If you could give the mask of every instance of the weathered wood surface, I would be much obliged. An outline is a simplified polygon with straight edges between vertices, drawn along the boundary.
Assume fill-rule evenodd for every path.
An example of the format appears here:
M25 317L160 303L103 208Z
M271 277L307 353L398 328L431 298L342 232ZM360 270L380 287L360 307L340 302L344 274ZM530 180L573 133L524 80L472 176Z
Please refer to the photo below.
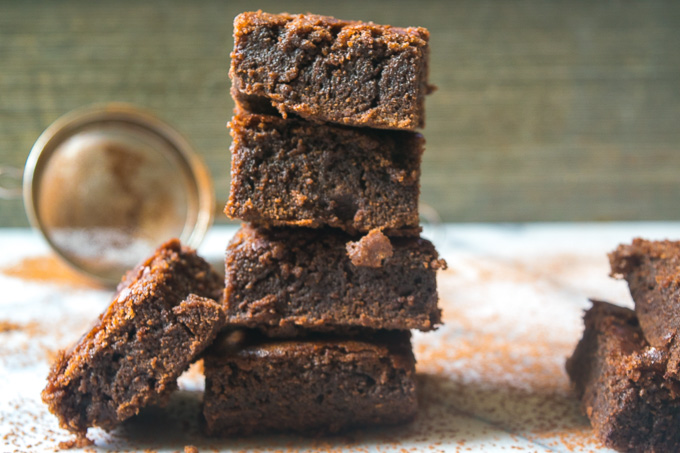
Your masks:
M220 204L228 196L229 138L225 125L231 113L227 75L233 16L244 10L313 12L404 26L421 25L431 30L432 60L431 80L440 87L428 100L427 147L423 166L422 201L435 207L445 221L512 221L680 219L680 3L669 1L637 2L459 0L455 1L349 1L337 2L287 1L228 1L104 2L0 1L0 165L22 166L33 141L50 122L71 109L98 102L127 101L146 107L179 128L201 152L213 172ZM27 224L20 201L0 201L0 226Z

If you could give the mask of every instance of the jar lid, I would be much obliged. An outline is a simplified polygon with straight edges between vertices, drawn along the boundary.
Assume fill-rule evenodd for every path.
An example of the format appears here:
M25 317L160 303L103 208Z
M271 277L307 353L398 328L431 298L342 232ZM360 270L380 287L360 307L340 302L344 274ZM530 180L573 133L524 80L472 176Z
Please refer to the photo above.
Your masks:
M25 208L31 224L39 230L54 250L75 269L107 285L116 285L124 273L150 254L167 239L177 237L186 245L197 247L213 221L214 191L209 171L187 141L172 127L150 114L130 105L115 103L74 111L58 119L41 134L30 152L24 172L23 187Z

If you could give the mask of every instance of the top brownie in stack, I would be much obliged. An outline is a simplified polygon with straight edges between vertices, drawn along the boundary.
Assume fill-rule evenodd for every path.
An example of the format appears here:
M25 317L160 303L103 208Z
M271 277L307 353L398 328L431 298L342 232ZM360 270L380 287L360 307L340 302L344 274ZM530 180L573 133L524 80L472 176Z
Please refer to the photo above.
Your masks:
M234 50L231 55L232 96L243 108L256 113L269 113L278 111L284 117L291 114L313 122L329 122L362 127L411 130L424 127L424 97L432 89L427 83L428 74L429 32L423 28L399 28L313 15L266 14L260 11L240 14L234 21Z

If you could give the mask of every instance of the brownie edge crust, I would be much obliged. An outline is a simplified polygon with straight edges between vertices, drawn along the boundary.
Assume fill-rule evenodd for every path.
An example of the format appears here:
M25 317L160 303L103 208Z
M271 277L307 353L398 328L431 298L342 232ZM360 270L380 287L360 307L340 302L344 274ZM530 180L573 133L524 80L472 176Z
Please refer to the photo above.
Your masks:
M42 393L43 400L58 418L62 427L83 436L89 427L98 426L108 430L138 412L140 408L150 403L162 403L176 387L176 379L211 342L224 323L224 313L221 305L213 300L221 294L223 287L221 279L205 261L188 248L181 247L179 241L173 240L161 246L155 254L124 277L112 302L90 331L68 350L60 352L49 373L47 386Z
M203 405L204 428L207 434L214 436L248 435L264 432L297 432L307 434L324 434L337 432L354 427L400 424L412 420L417 410L415 386L415 364L408 332L389 332L369 338L357 339L323 336L310 337L302 340L273 340L262 338L237 350L223 351L218 340L205 356L206 386Z

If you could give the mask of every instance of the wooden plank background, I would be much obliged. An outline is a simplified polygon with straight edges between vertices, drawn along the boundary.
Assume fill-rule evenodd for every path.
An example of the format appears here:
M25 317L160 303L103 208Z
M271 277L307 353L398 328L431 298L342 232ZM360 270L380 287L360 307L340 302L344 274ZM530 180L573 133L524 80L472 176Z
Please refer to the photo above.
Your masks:
M432 62L431 79L440 89L428 99L427 148L423 164L422 201L434 207L445 221L522 221L680 219L680 3L671 1L543 1L539 0L341 1L336 2L288 1L166 1L162 2L0 1L0 165L22 166L34 140L49 123L69 110L96 102L127 101L146 107L176 126L196 146L212 170L220 205L228 195L229 137L225 127L232 109L227 76L233 17L243 10L313 12L403 26L420 25L431 30ZM27 225L20 201L0 201L0 226Z

